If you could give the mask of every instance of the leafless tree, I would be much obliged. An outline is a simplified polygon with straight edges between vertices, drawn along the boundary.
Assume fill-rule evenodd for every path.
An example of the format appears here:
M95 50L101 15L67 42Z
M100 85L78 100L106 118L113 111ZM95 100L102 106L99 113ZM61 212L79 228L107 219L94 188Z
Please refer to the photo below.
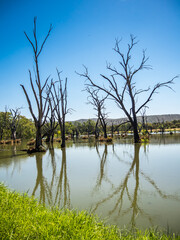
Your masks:
M85 90L89 93L88 99L88 103L92 105L97 113L96 132L96 138L97 136L97 131L98 123L100 122L101 125L104 133L104 138L107 138L107 123L106 118L107 120L107 115L105 105L105 100L107 99L108 95L107 93L105 97L100 98L98 95L99 90L95 90L92 88L88 87L87 86Z
M20 111L18 111L22 108L18 108L14 109L10 109L10 115L11 113L9 120L9 125L11 132L11 139L15 141L16 139L16 131L19 123L20 115Z
M145 107L141 110L142 122L142 127L143 129L147 129L147 120L146 111L146 107Z
M178 77L178 75L168 81L155 84L152 89L149 87L145 89L138 89L134 78L141 70L146 69L151 69L150 65L146 65L148 58L144 50L141 61L138 67L136 68L130 63L132 50L137 43L136 38L131 35L130 40L130 44L128 44L128 48L125 54L120 50L120 41L116 40L115 46L113 50L117 53L120 59L119 62L120 68L118 69L110 64L107 64L107 68L111 73L109 77L102 74L101 73L101 77L106 81L106 83L110 86L100 85L93 80L89 75L87 67L85 67L85 72L78 75L85 77L87 81L86 82L86 86L95 88L104 92L109 95L110 98L115 101L119 108L123 111L130 122L132 126L134 135L134 142L136 143L140 141L139 133L138 132L138 128L137 115L143 107L144 107L152 100L152 96L157 92L157 90L163 87L167 87L171 89L170 85L173 84L174 79ZM144 96L142 97L146 99L142 103L138 105L138 100L141 94L146 93L148 94L146 98Z
M46 137L46 142L50 142L53 143L55 131L58 125L58 124L55 117L55 106L53 106L53 102L49 97L49 104L50 112L50 116L47 117L48 120L47 121L43 128L43 133L44 131L43 138Z
M70 110L71 109L67 109L67 78L65 79L65 83L63 88L62 82L61 75L60 77L61 72L58 71L58 69L57 68L58 81L59 84L57 89L56 85L56 82L52 84L52 89L51 93L55 108L55 110L57 118L61 131L61 140L62 138L61 146L62 148L65 147L65 119L67 114Z
M39 48L38 43L36 29L36 16L34 19L34 28L33 30L34 42L30 39L28 35L24 32L25 35L32 47L34 55L35 69L35 84L32 79L31 71L29 69L29 75L31 87L35 99L37 110L37 116L35 116L34 110L31 101L27 92L24 86L25 85L21 85L22 88L26 97L26 99L28 103L29 109L35 123L36 131L36 151L40 151L42 143L42 127L45 123L49 110L48 100L49 98L50 91L45 92L46 96L43 96L44 93L46 89L48 81L50 76L48 76L43 84L40 76L39 67L39 57L48 38L50 34L52 29L52 25L50 25L49 30L40 47Z

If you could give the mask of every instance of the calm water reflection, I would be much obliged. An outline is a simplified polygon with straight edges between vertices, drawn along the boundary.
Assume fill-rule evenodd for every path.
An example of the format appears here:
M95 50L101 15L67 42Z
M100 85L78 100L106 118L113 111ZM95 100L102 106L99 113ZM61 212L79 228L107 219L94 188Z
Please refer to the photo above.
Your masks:
M180 177L179 173L180 165L180 135L155 136L151 137L151 143L147 145L132 144L130 140L117 140L111 145L96 143L92 141L82 142L84 141L69 142L67 149L60 150L60 145L49 146L49 150L44 154L40 153L30 156L20 151L23 147L22 145L14 146L0 146L0 181L2 181L11 188L20 191L26 192L37 197L41 203L62 208L69 208L86 209L101 216L106 218L108 222L116 224L121 227L125 225L131 227L135 226L142 228L156 225L165 228L169 227L173 231L180 233Z

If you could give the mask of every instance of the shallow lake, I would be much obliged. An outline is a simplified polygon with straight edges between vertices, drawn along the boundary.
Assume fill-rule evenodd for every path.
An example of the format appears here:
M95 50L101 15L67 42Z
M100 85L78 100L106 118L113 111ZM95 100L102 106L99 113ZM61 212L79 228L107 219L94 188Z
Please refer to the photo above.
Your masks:
M38 198L40 203L49 205L70 208L74 208L80 210L85 209L99 215L109 223L115 224L122 228L124 225L130 228L134 226L143 229L147 227L156 226L167 229L180 234L180 134L173 134L172 136L168 135L163 136L159 135L152 136L150 143L145 145L133 144L130 139L116 139L112 144L98 143L88 140L68 141L66 149L60 150L60 143L50 147L45 154L40 153L29 155L19 150L25 148L25 143L16 146L6 145L0 145L0 181L12 189L21 192L25 192Z

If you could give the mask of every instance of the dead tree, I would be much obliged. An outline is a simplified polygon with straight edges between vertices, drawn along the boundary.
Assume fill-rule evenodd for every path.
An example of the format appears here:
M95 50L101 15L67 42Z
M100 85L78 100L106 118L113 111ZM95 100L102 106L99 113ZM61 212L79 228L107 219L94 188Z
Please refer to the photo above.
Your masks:
M98 117L96 122L95 129L95 138L98 139L99 137L99 135L100 131L98 126L99 124L99 119Z
M34 44L33 42L28 36L25 31L24 33L25 35L32 47L34 55L35 69L35 83L33 83L31 72L29 69L29 75L31 87L35 99L37 110L37 116L35 116L34 110L31 101L27 92L24 86L25 85L21 85L22 88L26 97L26 99L28 103L29 109L34 121L36 129L36 151L40 151L41 150L42 142L42 128L45 123L49 110L48 102L49 96L50 91L46 92L46 96L44 97L43 95L47 86L47 85L49 78L48 76L43 84L42 83L39 70L39 57L48 38L50 34L52 29L52 25L51 24L48 32L44 40L40 46L40 48L38 45L36 29L36 16L34 19L34 30L33 28Z
M44 133L42 138L46 137L46 142L50 142L53 143L55 131L58 125L57 121L56 123L55 112L55 107L53 106L53 102L49 97L49 104L50 112L50 116L46 117L48 118L48 120L45 125L44 124L43 131Z
M147 119L146 112L146 108L149 108L146 106L143 108L142 108L140 112L141 116L141 123L139 131L143 133L144 134L148 134Z
M146 111L146 107L145 107L141 110L142 122L142 129L145 129L147 132L147 120Z
M85 72L78 75L85 77L87 81L86 86L95 88L104 92L109 95L110 98L115 101L119 108L123 111L130 122L133 130L134 136L134 142L136 143L140 141L139 133L138 132L138 128L137 115L143 107L144 107L152 100L152 96L157 92L157 90L163 87L167 87L171 89L170 85L173 84L174 79L178 77L177 76L168 81L156 84L152 89L149 87L145 89L137 89L135 80L134 79L135 75L144 69L151 69L150 65L146 65L148 60L148 56L147 58L144 50L141 61L138 67L136 68L130 63L132 50L137 43L136 38L131 35L131 40L126 53L124 54L120 49L120 41L116 40L114 50L118 55L120 59L119 62L120 68L112 67L111 64L107 64L107 68L110 72L110 76L108 77L102 74L101 76L109 86L100 85L93 80L89 75L87 67L85 67ZM141 94L144 94L147 93L147 97L143 96L143 103L138 105L138 100Z
M53 87L51 93L55 108L55 110L58 122L60 127L61 133L61 141L62 139L61 146L62 148L65 147L65 119L67 114L70 110L71 109L67 109L67 79L66 77L64 87L62 86L62 82L60 74L62 73L57 70L58 80L59 85L57 89L55 85L56 83L56 82L52 84Z
M11 113L9 120L9 127L11 131L11 138L14 142L16 139L16 131L19 123L20 115L20 111L18 111L22 108L18 108L14 109L10 109L10 115Z
M88 87L87 86L85 90L89 93L88 99L88 103L92 105L97 113L97 118L95 134L96 138L98 135L97 130L99 121L101 125L103 130L104 136L104 138L107 138L107 116L108 114L104 111L106 110L105 105L104 103L108 96L108 94L104 97L100 98L98 95L99 90L95 90L92 88Z

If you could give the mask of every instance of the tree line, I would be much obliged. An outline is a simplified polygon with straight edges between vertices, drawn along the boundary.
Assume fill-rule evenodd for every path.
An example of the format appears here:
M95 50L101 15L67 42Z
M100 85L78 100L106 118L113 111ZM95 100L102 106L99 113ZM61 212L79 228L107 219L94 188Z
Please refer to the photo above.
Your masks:
M18 108L14 109L7 110L7 107L4 112L0 112L0 140L5 139L10 139L14 140L19 139L28 139L33 138L35 134L35 130L34 123L31 119L28 119L24 116L20 115L20 111Z
M103 131L104 137L107 138L107 119L108 115L106 111L105 102L108 100L114 101L122 112L123 111L127 118L127 121L122 123L118 126L111 126L112 130L111 129L112 134L120 125L129 124L130 128L132 129L135 143L140 142L139 127L137 119L137 115L144 112L148 106L147 105L152 99L152 97L160 88L165 87L172 89L171 86L178 76L173 77L172 79L164 82L159 82L152 87L153 88L148 87L144 89L138 89L136 82L138 73L145 69L151 69L151 66L147 64L148 58L145 51L142 52L142 57L140 63L135 67L131 62L133 49L138 43L135 37L131 34L130 38L130 42L127 46L127 50L123 52L120 47L121 41L116 40L114 49L113 49L119 58L118 66L112 66L109 62L106 67L109 72L109 76L105 76L104 74L100 74L102 80L102 84L99 84L96 80L91 78L86 66L83 68L85 69L84 73L76 73L80 76L85 78L85 90L88 95L88 103L91 104L96 112L97 120L95 124L95 137L98 138L101 128ZM36 140L35 151L42 151L42 139L44 136L43 130L46 129L46 137L51 141L53 141L54 134L58 127L60 128L61 136L61 148L65 147L66 121L66 115L72 110L67 107L67 78L63 79L62 80L61 73L57 68L57 79L55 80L50 78L50 74L46 79L43 80L40 73L39 62L39 58L44 48L45 44L51 33L52 29L52 25L50 25L49 29L42 43L39 43L37 35L37 17L34 18L33 36L32 40L26 32L24 33L33 51L34 69L34 76L29 69L29 79L34 100L30 98L29 90L24 85L20 85L25 95L35 128ZM35 99L35 106L31 104ZM138 104L140 98L143 100Z
M9 110L5 109L5 111L0 113L0 140L5 140L10 139L14 140L19 139L28 140L36 137L36 129L33 120L28 119L20 114L20 110L18 110L18 114L14 115L13 114L18 109L13 109ZM98 132L98 136L104 136L104 130L102 126L98 126L98 130L97 129L97 120L95 121L90 119L82 123L78 121L70 122L65 122L65 136L71 138L71 139L78 138L81 136L92 136L92 135L96 138ZM177 130L175 129L180 129L180 120L174 120L170 122L166 121L151 123L145 122L145 125L142 120L138 125L139 132L145 131L152 132L156 131L163 133L166 131L172 132ZM109 123L106 127L106 134L109 136L113 136L114 134L118 135L122 135L128 132L134 132L131 125L129 122L124 124L117 124ZM61 134L61 131L57 121L54 122L54 125L57 126L54 131L53 137L50 138L51 132L51 122L47 121L42 129L42 138L47 142L53 142L54 138L59 138Z

